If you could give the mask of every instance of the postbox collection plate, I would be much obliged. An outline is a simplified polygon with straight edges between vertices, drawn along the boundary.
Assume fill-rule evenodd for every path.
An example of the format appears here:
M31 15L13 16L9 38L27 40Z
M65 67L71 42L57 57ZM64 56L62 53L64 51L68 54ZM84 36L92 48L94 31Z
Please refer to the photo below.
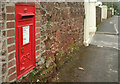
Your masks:
M15 7L15 15L16 31L15 29L16 33L16 61L17 75L17 79L18 79L25 74L34 68L35 68L35 7L34 5L26 4L16 4Z
M29 44L29 40L30 36L29 38L30 33L29 35L29 28L30 30L29 26L23 26L23 45L27 44L28 42Z

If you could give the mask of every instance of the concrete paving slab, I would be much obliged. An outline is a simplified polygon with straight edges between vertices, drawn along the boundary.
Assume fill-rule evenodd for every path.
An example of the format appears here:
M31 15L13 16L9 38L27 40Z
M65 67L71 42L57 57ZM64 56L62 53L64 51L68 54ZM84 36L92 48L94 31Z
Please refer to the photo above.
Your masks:
M103 47L101 46L115 48L116 49L120 49L120 46L118 38L119 40L120 38L120 37L117 36L119 35L115 35L101 34L95 34L95 35L92 39L91 44L94 45L100 46Z

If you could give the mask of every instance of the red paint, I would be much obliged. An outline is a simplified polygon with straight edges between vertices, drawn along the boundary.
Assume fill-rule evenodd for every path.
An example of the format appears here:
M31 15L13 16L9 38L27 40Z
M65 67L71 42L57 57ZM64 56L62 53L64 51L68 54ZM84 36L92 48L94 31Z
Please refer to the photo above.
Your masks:
M16 4L15 7L15 15L16 19L15 17L16 23L16 58L17 74L17 79L19 78L34 68L35 68L35 7L34 5L24 4ZM23 30L25 29L22 29L26 26L30 26L28 27L29 33L29 43L28 41L25 45L23 42Z

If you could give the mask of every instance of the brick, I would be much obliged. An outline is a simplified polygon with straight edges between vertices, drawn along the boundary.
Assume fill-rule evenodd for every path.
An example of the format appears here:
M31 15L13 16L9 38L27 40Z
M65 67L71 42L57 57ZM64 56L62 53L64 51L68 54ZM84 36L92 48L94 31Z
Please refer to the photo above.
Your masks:
M40 51L37 51L36 54L37 57L40 53Z
M11 13L13 13L15 11L14 6L7 6L6 8L6 12Z
M7 14L7 20L15 20L15 18L14 14Z
M11 45L13 46L8 47L8 52L10 52L14 50L15 50L15 45Z
M40 56L36 58L36 62L40 61L41 56L40 58Z
M9 68L15 65L15 60L12 60L12 61L8 63L8 68Z
M36 21L40 21L40 16L37 16L36 19Z
M16 68L14 67L10 69L9 68L8 75L9 75L13 73L13 71L14 73Z
M40 15L40 10L36 10L36 15Z
M16 73L12 74L14 75L9 76L9 81L13 81L12 80L16 79Z
M40 44L40 40L38 40L35 42L35 46L36 45Z
M36 37L36 39L40 38L40 34L37 34Z
M7 37L10 37L15 35L15 31L13 30L8 30L7 33Z
M15 22L7 22L7 28L14 28L15 26Z
M36 50L39 50L40 48L39 44L37 47L36 45Z
M8 38L7 40L7 44L11 44L14 43L15 38Z
M37 28L36 31L36 33L40 33L40 28Z
M40 22L36 22L36 27L40 27Z
M37 8L40 8L40 4L36 3L38 4L35 4L36 9Z
M11 53L8 58L8 61L13 59L15 54L16 53Z

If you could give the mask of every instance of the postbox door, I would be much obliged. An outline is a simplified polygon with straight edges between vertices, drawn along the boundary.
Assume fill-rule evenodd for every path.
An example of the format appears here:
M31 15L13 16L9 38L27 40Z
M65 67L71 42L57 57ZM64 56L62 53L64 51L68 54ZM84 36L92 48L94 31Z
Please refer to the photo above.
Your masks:
M32 30L31 26L23 26L19 28L19 48L20 60L19 58L20 64L20 71L21 73L28 69L28 68L32 66L32 57L33 59L32 55L32 51L31 53L32 49L32 45L31 41L32 43L31 35L32 37L31 32L31 28Z

